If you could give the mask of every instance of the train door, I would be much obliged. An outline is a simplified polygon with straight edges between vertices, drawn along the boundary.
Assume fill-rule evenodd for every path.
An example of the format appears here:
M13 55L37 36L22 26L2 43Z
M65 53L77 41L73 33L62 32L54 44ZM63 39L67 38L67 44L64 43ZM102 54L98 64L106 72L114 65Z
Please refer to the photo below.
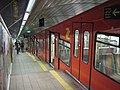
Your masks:
M59 45L58 44L59 38L59 34L57 33L55 33L55 41L54 39L55 43L55 53L54 62L55 68L53 69L58 70L59 70L60 66L59 67L60 63L58 56Z
M54 56L55 54L54 55L55 51L54 53L55 49L55 36L52 32L50 35L50 63L54 68Z
M80 44L81 41L80 36L81 38L80 31L80 23L73 23L72 26L74 33L74 48L73 52L72 65L72 75L75 76L79 81L79 71L80 59L79 58L81 57L80 54L81 56L80 51L80 46L81 42Z
M92 41L92 37L93 23L83 22L78 23L80 22L76 23L73 23L74 37L74 58L72 62L72 73L77 79L88 87L89 87L90 81L90 71L91 65L90 67L91 63L91 53L90 53L92 49L91 46L92 42L90 41Z
M88 87L90 86L91 71L91 58L92 52L91 54L92 50L92 45L93 37L92 39L93 34L92 36L93 32L93 23L91 22L85 22L81 23L81 27L80 25L81 29L82 40L81 43L81 49L82 53L81 51L80 66L80 81Z
M48 31L46 31L46 35L45 46L46 50L45 48L45 54L46 52L45 57L47 62L50 62L50 58L49 60L50 56L50 50L49 52L50 48L49 49L50 45L50 42L49 44L50 40L50 35Z
M38 56L38 45L39 45L38 41L38 37L36 35L35 46L35 55Z

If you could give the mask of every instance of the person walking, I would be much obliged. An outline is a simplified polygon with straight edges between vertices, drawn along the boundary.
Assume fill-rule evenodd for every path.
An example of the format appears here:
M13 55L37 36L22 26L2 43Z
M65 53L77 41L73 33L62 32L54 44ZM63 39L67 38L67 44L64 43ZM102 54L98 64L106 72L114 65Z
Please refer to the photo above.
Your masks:
M17 52L17 54L19 54L20 48L20 44L17 39L15 43L15 48Z

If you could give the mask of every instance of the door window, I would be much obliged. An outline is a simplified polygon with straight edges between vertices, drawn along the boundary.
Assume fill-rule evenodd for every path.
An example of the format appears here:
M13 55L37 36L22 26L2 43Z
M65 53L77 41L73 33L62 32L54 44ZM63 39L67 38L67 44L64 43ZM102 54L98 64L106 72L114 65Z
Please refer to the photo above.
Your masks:
M74 37L74 42L75 40L74 45L74 56L77 57L78 57L78 46L79 42L78 44L79 34L79 30L75 30Z
M90 35L88 31L86 31L84 32L83 43L83 55L82 56L83 62L87 64L88 62L89 50L89 42L90 38L89 40L90 36L89 38Z

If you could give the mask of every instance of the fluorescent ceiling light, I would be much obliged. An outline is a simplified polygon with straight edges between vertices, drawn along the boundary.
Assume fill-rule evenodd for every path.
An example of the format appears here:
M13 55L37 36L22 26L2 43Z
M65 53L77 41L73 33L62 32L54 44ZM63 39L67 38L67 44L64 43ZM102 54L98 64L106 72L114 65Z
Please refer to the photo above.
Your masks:
M25 25L26 21L23 20L22 25L23 27Z
M23 26L22 24L21 28L25 27Z
M23 29L24 26L21 26L20 30Z
M29 2L24 16L21 27L20 26L20 30L17 37L18 38L20 34L21 33L24 26L28 18L31 11L33 7L33 5L34 5L36 0L29 0Z
M22 30L22 28L19 29Z
M23 20L27 20L29 16L29 13L25 13Z
M36 0L30 0L28 4L28 6L26 12L30 12L31 11L34 4Z

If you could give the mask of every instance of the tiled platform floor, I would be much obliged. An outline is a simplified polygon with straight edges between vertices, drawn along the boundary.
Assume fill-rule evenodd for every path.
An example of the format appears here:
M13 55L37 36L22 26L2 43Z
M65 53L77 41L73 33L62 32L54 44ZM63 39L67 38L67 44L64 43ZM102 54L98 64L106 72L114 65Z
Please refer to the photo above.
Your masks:
M18 55L15 54L15 55L13 63L12 72L11 76L10 87L9 89L12 90L65 90L65 89L58 81L49 71L53 69L46 63L45 64L46 68L47 66L48 71L43 71L43 70L39 64L33 60L32 59L29 55L25 53L21 53ZM68 86L71 86L73 90L84 90L81 86L68 75L64 73L61 71L57 71L57 72L63 79L64 80L70 85Z

